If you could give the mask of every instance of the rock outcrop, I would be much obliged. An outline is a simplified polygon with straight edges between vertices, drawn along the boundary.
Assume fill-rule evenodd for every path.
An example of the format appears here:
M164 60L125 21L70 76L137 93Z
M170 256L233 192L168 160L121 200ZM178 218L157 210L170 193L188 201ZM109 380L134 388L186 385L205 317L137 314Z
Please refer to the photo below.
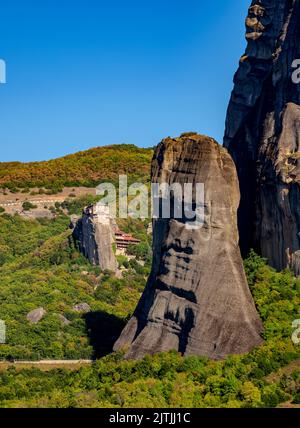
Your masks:
M61 314L60 313L58 317L61 322L63 326L67 326L71 324L71 321L66 318L66 317Z
M239 68L234 79L234 88L228 110L224 143L236 163L242 196L239 214L240 243L242 254L246 255L251 247L267 258L270 264L278 270L290 267L298 274L300 273L300 115L300 87L298 82L300 74L297 70L300 64L294 61L300 58L300 2L296 0L256 0L252 2L246 22L246 36L248 43L245 55L241 58Z
M28 321L32 324L36 324L41 321L44 316L46 315L46 310L45 312L44 308L38 308L28 313L26 317Z
M109 208L100 203L87 207L84 211L82 217L74 221L72 225L74 229L73 236L78 244L80 250L90 261L94 265L100 266L101 270L109 270L115 272L117 269L117 264L113 249L114 240L113 233L112 220L109 213Z
M220 146L212 138L196 135L189 135L176 139L167 138L160 143L155 152L152 164L152 182L157 183L180 184L193 183L193 206L195 202L196 183L205 183L204 216L203 227L192 228L189 221L183 216L179 218L156 218L153 223L153 249L154 257L152 271L145 290L134 314L114 346L115 350L125 349L127 358L140 358L146 355L175 349L185 355L198 355L218 359L224 358L229 354L243 354L262 342L261 336L262 326L247 284L239 248L236 215L240 199L238 181L234 164L226 149Z
M85 303L80 303L76 305L73 308L74 311L79 312L83 312L87 313L91 311L91 308L89 304Z

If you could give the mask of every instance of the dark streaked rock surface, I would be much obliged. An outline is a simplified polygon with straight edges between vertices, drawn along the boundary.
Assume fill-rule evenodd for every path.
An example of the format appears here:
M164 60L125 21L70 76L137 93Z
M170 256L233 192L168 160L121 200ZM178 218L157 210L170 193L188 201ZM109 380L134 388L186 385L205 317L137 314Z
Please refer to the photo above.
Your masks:
M299 275L300 225L300 146L300 85L293 82L292 77L295 70L292 66L294 60L300 58L300 2L293 0L257 0L252 2L246 22L247 27L246 36L248 43L245 55L241 58L239 68L234 79L234 88L228 110L224 142L236 164L239 178L242 198L239 214L240 245L244 256L251 247L268 259L269 263L279 271L289 266Z
M196 135L174 139L168 138L161 142L155 152L152 164L152 183L192 183L195 190L195 183L205 183L205 215L203 227L198 229L187 228L187 219L158 219L153 222L154 256L152 271L143 295L132 318L127 325L115 345L114 350L125 350L127 358L140 358L145 355L174 349L185 355L199 355L217 359L223 358L230 354L239 354L248 352L255 346L262 343L261 337L262 325L253 302L246 280L239 248L236 215L240 198L238 181L234 164L226 149L222 148L212 138Z

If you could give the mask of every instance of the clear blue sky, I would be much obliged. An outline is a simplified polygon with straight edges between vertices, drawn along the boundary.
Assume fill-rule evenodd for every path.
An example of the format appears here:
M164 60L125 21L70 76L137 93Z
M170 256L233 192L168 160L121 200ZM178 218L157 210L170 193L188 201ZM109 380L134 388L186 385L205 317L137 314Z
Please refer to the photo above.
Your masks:
M20 160L24 161L48 159L96 146L120 143L132 143L144 147L153 146L166 136L175 136L185 131L196 131L213 136L220 142L223 136L225 115L232 86L232 78L245 47L244 32L244 21L250 0L59 0L2 0L0 19L0 57L7 62L7 85L0 85L0 138L1 144L0 161Z

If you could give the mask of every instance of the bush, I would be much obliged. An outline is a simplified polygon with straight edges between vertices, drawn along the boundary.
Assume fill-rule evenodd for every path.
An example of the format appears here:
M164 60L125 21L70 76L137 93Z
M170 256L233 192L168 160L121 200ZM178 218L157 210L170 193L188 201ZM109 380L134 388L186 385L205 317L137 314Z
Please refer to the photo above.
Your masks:
M28 201L25 201L22 205L23 210L26 211L30 211L30 210L38 208L37 207L37 206Z
M126 256L122 255L119 255L115 258L117 258L117 260L119 267L123 267L127 269L129 268L129 262Z
M293 404L300 404L300 390L295 396L293 400Z
M142 242L136 245L131 244L128 246L127 253L136 257L137 259L146 261L151 255L151 249L150 245L146 242Z

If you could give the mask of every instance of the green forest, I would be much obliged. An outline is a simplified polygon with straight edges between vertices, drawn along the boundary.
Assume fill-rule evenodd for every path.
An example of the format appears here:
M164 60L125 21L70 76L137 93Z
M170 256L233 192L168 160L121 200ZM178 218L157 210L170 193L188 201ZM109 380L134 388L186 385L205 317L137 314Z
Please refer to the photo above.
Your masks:
M175 352L146 357L139 361L125 361L121 353L112 353L112 346L132 313L144 288L151 266L151 239L147 233L147 224L136 220L122 221L121 227L139 238L141 242L138 247L130 249L136 258L130 260L123 256L117 258L124 271L122 279L114 278L110 272L101 272L98 267L91 266L77 250L72 240L68 217L59 210L56 219L25 220L19 216L0 215L0 319L5 320L7 327L7 343L0 346L1 361L52 359L94 359L94 363L74 370L63 368L48 370L35 368L19 369L12 365L8 368L0 366L0 407L276 407L283 403L300 404L300 345L294 345L291 339L293 321L300 318L300 279L296 279L289 271L277 273L252 251L245 263L247 277L258 309L264 323L264 345L245 356L232 356L223 361L212 361L197 357L183 357ZM35 324L30 323L27 318L28 312L42 307L46 312L41 321ZM71 212L77 212L84 201L72 201L68 207ZM81 303L89 304L90 312L80 313L74 308Z

